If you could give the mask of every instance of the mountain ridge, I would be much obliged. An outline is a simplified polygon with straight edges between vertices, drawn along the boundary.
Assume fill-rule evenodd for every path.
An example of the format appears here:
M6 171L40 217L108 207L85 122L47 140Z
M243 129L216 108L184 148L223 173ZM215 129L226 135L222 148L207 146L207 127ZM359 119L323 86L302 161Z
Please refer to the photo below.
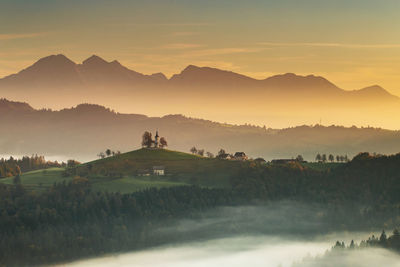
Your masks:
M8 82L15 83L20 79L25 83L30 81L37 82L41 79L44 79L46 75L54 76L61 81L68 80L68 85L82 86L89 81L98 81L99 78L103 83L109 79L111 83L123 80L133 83L147 83L154 82L159 84L160 82L172 84L173 86L190 84L193 85L215 85L234 86L238 87L243 86L250 86L258 88L266 88L269 90L274 87L283 88L297 88L304 89L310 87L317 87L321 90L336 91L337 93L350 92L353 94L360 92L372 91L368 88L378 87L382 90L375 90L374 95L378 94L395 99L400 99L378 85L368 86L364 88L356 90L345 90L340 88L325 78L320 76L311 75L303 76L292 73L279 74L263 79L257 79L238 73L231 71L208 67L201 67L194 65L189 65L179 73L172 75L169 79L161 72L148 75L132 70L122 65L116 60L109 62L96 55L93 55L86 59L80 64L74 62L62 54L58 54L41 58L33 64L17 73L0 78L0 89L3 84ZM317 91L313 89L312 92Z

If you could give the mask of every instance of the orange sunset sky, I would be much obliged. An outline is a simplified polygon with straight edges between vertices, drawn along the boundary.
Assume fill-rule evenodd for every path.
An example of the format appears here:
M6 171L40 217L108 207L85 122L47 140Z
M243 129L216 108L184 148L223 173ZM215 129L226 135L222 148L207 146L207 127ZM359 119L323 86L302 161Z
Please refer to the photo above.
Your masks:
M53 0L0 0L0 77L15 73L40 58L52 54L63 53L76 62L80 62L92 54L96 54L108 60L117 59L124 65L139 72L146 73L162 72L169 76L180 71L189 64L216 67L241 73L257 78L263 78L280 73L314 74L324 76L342 88L352 90L375 84L381 85L393 94L400 95L400 16L400 0L282 0L278 1L264 0L239 1L235 0L153 0L139 1L117 0L113 1L99 0L73 0L69 1Z

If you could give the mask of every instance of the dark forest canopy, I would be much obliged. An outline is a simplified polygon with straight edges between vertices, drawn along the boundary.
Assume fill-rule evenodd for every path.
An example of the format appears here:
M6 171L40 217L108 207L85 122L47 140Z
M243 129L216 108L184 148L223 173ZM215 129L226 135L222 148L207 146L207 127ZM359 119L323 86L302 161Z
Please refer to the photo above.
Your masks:
M94 192L91 188L90 178L76 177L69 183L58 183L41 194L25 190L21 184L9 185L0 185L0 233L3 237L0 242L1 264L18 266L59 262L108 253L133 250L171 242L189 240L196 236L186 235L161 236L153 233L158 227L168 225L181 218L200 218L204 211L223 206L258 205L274 201L288 200L310 204L317 203L324 208L314 215L319 219L325 231L344 230L363 230L380 228L384 226L394 228L400 225L399 195L400 185L400 154L391 156L374 156L363 152L351 161L337 168L320 171L306 168L297 163L267 166L259 164L242 165L242 170L230 178L231 188L215 189L186 186L146 190L130 194ZM306 216L300 212L297 216Z

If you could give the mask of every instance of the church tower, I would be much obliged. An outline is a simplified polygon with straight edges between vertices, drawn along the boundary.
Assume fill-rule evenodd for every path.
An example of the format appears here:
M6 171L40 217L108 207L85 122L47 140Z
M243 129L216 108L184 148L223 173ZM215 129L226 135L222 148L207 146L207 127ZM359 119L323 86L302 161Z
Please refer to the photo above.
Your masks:
M158 129L156 132L154 144L156 149L157 148L159 147L159 140Z

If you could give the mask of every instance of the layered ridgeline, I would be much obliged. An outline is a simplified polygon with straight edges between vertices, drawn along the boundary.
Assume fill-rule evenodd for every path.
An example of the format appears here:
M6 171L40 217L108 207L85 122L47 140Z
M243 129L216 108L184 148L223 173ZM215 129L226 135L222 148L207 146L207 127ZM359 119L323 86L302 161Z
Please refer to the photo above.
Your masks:
M246 122L261 124L267 123L275 127L286 127L294 125L315 123L321 119L328 122L343 125L371 125L389 128L400 128L399 122L392 116L393 112L399 112L400 99L377 85L355 90L344 90L321 76L300 76L290 73L275 76L260 80L254 79L240 74L213 68L190 65L181 72L168 79L161 73L145 75L127 68L116 61L109 62L97 56L92 56L79 65L63 55L54 55L41 59L29 67L16 74L0 79L0 96L27 101L37 107L61 108L87 102L105 105L127 113L140 113L153 115L173 113L188 114L198 117L206 117L217 121Z
M366 151L386 154L397 153L400 149L400 132L373 128L364 128L333 126L326 127L321 125L309 126L302 126L284 129L271 129L246 125L233 125L214 122L206 120L189 118L181 115L170 115L162 117L149 117L144 115L116 113L102 106L85 104L59 111L45 110L36 110L26 103L14 102L2 99L0 103L0 124L5 126L0 141L0 150L2 155L26 155L37 154L49 156L58 156L63 159L73 158L82 161L96 158L97 154L107 148L124 152L139 148L141 144L141 137L144 131L154 131L158 129L160 133L167 138L170 149L189 152L192 146L209 151L215 154L221 147L230 153L242 151L254 158L263 157L267 160L278 158L291 158L301 154L307 160L314 160L317 153L323 154L344 155L351 157L362 151Z

